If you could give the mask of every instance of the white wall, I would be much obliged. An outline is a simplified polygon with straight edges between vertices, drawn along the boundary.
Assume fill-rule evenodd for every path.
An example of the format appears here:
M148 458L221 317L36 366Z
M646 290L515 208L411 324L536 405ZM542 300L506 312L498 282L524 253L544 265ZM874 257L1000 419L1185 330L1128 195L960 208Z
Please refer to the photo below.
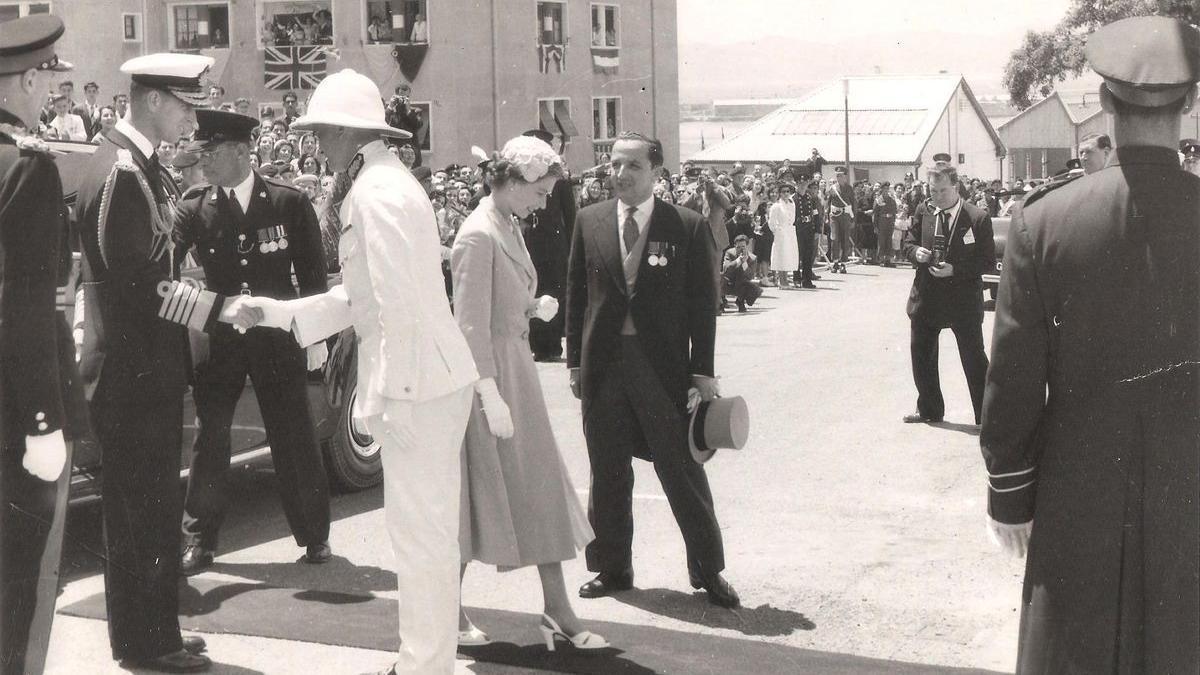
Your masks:
M933 155L942 152L949 152L960 174L989 180L1000 177L1000 162L996 155L995 144L987 129L988 122L978 114L960 84L951 98L920 156L923 166L931 166ZM958 163L958 154L964 154L964 163Z

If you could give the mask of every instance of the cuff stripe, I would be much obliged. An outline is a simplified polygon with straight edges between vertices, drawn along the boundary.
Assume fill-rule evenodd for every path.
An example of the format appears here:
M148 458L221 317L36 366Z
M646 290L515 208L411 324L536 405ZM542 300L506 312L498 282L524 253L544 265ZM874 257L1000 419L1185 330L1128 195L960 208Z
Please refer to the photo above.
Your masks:
M989 478L1003 478L1012 477L1030 474L1036 470L1036 466L1022 470L1013 472L993 474L989 472Z
M999 493L1006 493L1013 492L1027 488L1034 485L1036 481L1030 481L1019 486L1008 488L998 488L994 486L988 486L993 491Z

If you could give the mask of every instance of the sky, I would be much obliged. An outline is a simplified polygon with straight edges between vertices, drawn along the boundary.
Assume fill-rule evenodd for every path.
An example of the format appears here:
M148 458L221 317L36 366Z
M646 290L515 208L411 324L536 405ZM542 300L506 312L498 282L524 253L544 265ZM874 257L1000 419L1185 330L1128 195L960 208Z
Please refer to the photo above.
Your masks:
M886 32L925 31L934 29L943 31L1012 36L1015 42L1028 30L1044 30L1053 26L1061 19L1070 4L1068 0L699 0L678 0L678 38L680 43L726 44L751 41L766 36L793 36L801 40L808 36L818 36L823 41L838 41L856 36Z

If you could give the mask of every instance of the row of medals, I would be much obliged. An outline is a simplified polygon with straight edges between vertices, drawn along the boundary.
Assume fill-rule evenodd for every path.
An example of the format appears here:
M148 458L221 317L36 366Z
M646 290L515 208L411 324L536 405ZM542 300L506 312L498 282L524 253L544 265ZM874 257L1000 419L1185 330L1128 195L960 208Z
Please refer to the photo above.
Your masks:
M256 234L258 246L260 253L265 254L287 249L289 244L286 235L285 228L281 225L264 228L259 229ZM243 249L246 238L246 234L239 234L239 251L243 253L249 252L249 248Z
M647 261L649 265L664 267L668 265L669 260L667 256L668 248L664 242L651 242L647 243L649 255Z

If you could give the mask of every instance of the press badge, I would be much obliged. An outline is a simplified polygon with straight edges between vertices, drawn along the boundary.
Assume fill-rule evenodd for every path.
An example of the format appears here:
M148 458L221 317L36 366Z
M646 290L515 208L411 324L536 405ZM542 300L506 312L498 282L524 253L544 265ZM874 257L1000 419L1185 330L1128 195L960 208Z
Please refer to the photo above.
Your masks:
M968 229L963 238L963 244L966 245L975 243L975 238L973 233L973 229Z

